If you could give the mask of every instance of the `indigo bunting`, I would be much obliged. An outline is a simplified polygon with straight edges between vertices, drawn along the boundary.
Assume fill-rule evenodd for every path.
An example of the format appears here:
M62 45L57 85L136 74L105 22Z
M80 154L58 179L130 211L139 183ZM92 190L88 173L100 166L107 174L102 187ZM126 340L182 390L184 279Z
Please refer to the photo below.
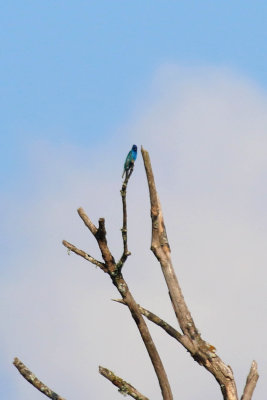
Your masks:
M137 156L137 146L135 145L133 145L131 150L130 151L127 156L124 164L124 168L122 178L123 178L125 174L127 175L128 171L132 168L133 168L135 160L136 160Z

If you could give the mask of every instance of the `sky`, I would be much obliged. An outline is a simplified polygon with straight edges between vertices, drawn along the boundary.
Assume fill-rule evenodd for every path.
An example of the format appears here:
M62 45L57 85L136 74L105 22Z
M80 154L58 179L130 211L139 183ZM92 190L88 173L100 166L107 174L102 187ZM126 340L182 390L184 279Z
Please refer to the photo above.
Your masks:
M149 151L161 201L175 269L194 320L204 339L215 346L220 357L233 368L240 397L253 358L258 362L260 377L253 399L262 400L266 392L267 356L265 349L267 323L266 250L267 228L266 198L267 158L267 101L266 2L236 1L102 1L13 1L0 4L0 95L1 139L0 198L1 213L0 348L0 395L7 400L30 400L45 398L21 377L11 363L16 355L44 382L66 399L99 398L119 399L120 395L115 387L98 374L98 365L109 368L151 399L160 400L161 394L147 354L127 309L110 300L119 297L107 276L81 258L68 254L61 241L66 239L101 260L96 243L85 228L76 211L81 205L96 224L99 217L105 217L109 244L116 259L120 257L122 247L120 230L122 221L120 192L122 168L126 156L133 143L137 144L139 153L128 189L129 247L132 254L124 268L125 277L137 302L177 326L159 266L150 250L151 228L148 191L140 150L141 145ZM202 400L222 398L215 380L188 355L181 346L150 323L150 329L166 368L175 398Z

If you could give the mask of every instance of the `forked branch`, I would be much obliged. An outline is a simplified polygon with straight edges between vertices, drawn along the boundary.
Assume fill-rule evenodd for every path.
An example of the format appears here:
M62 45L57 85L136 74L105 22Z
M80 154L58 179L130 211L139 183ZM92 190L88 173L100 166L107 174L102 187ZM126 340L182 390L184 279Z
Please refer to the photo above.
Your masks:
M129 254L127 242L127 218L126 195L127 184L132 172L131 170L126 176L126 177L121 190L123 207L123 226L122 230L123 246L123 253L118 263L116 263L107 243L105 223L104 218L100 218L98 228L94 225L82 208L78 208L78 214L95 238L97 242L103 258L103 263L95 259L82 250L76 248L75 246L64 240L63 245L73 252L81 256L95 265L99 266L103 271L109 274L112 281L118 290L124 302L128 307L137 326L150 358L157 376L164 400L172 400L173 398L167 375L157 350L144 319L134 299L122 274L122 268Z
M127 173L121 189L123 216L122 236L123 244L123 251L120 260L116 263L107 243L105 223L104 217L98 220L98 228L94 225L82 208L78 208L78 214L97 241L104 262L99 261L84 251L63 239L63 245L69 250L97 266L109 275L123 299L116 300L128 307L140 333L156 373L164 400L173 400L168 378L157 350L144 319L143 315L151 321L161 327L167 333L174 338L188 350L195 361L204 366L215 378L220 386L224 400L238 400L236 386L231 367L225 364L217 355L215 347L204 341L196 327L193 319L185 301L177 278L172 263L169 244L166 231L161 207L156 188L151 164L148 152L142 148L142 152L147 178L150 196L152 227L152 234L151 249L160 263L169 292L174 311L181 329L181 333L156 315L137 304L134 299L122 274L122 269L130 253L128 249L127 226L127 211L126 194L128 181L133 171L133 166ZM40 391L53 400L65 400L53 391L39 380L19 359L15 358L14 364L24 378ZM118 387L120 392L127 394L138 400L149 400L129 384L107 369L99 366L100 373ZM247 380L241 400L251 400L258 378L257 363L253 361Z

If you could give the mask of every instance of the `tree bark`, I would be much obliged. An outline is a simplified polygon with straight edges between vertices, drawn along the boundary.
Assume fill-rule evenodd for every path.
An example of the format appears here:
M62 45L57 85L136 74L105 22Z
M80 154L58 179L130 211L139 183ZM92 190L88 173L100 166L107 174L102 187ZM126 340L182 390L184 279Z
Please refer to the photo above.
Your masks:
M178 323L184 335L191 344L189 346L185 346L195 361L204 366L215 378L219 384L223 395L224 400L238 400L236 385L231 367L226 365L215 353L216 348L203 340L196 326L185 301L177 278L172 264L170 247L167 236L161 205L158 196L149 155L147 151L142 148L142 155L146 172L150 198L151 209L152 231L151 250L159 261L169 292L170 297Z

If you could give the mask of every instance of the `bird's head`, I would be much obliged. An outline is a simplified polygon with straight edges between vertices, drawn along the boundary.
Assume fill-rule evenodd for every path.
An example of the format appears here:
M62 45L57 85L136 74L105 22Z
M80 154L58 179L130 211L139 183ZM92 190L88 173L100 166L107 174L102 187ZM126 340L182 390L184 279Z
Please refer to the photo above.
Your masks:
M137 152L137 146L135 145L133 145L132 148L133 151Z

